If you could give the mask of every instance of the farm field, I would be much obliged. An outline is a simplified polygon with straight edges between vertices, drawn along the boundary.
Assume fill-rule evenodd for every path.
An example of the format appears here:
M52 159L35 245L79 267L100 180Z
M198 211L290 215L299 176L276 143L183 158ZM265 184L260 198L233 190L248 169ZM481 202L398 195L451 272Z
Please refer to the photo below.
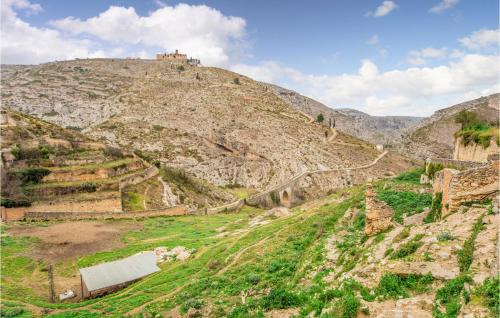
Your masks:
M204 307L226 313L241 302L239 295L253 285L262 285L262 289L280 286L282 281L290 275L295 275L295 284L304 276L305 265L311 261L312 255L320 262L322 242L326 234L334 230L334 223L354 201L360 202L359 190L353 190L354 195L343 194L347 201L318 208L309 202L307 209L295 208L291 216L279 218L263 215L263 210L246 207L235 213L201 217L191 216L171 218L157 218L134 221L129 220L104 222L44 223L40 224L18 223L2 227L2 261L3 307L21 310L19 316L36 316L48 314L54 317L73 317L116 316L146 312L156 313L174 311L186 312L198 302L206 302L203 298L219 300ZM55 286L57 294L71 287L77 293L79 282L78 268L121 258L145 250L151 250L159 246L173 247L180 246L195 250L192 257L185 262L177 261L161 264L162 271L138 282L121 291L101 298L71 303L48 303L48 284L46 268L49 263L54 265ZM333 194L321 202L338 202L340 194ZM275 268L269 273L268 267Z

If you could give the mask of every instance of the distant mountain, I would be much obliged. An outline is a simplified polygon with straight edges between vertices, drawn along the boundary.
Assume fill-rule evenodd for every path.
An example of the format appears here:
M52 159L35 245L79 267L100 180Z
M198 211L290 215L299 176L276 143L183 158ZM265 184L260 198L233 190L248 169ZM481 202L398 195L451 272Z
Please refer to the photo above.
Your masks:
M413 155L420 158L435 157L452 158L454 146L454 133L460 129L460 124L455 122L455 118L456 114L463 110L474 111L480 119L488 122L492 122L498 120L500 107L499 102L499 95L498 93L465 102L446 108L436 111L432 116L425 119L408 131L403 137L402 143L398 146L402 152Z
M333 109L319 102L291 90L285 89L275 85L266 84L276 95L287 102L293 107L315 118L321 113L324 115L326 124L328 124L330 119L335 120L336 127L340 130L374 144L387 144L391 145L399 142L402 135L404 132L418 123L424 118L420 117L398 116L374 116L352 109L343 108L337 109Z

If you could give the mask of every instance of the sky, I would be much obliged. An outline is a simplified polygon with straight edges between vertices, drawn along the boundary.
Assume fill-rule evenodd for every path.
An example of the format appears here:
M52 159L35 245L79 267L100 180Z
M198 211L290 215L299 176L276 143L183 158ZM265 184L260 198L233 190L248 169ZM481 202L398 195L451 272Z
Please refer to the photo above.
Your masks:
M499 5L497 0L258 0L181 1L161 0L97 0L75 1L45 0L1 0L1 29L0 56L2 64L33 64L78 58L125 57L153 58L156 53L178 50L201 60L204 66L217 66L291 89L322 102L331 108L353 108L375 115L429 116L438 109L499 91Z

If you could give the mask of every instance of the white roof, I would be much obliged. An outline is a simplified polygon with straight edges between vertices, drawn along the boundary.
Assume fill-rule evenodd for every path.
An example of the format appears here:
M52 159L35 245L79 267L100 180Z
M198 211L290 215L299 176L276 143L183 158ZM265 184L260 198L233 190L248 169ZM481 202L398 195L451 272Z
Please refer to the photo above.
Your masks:
M143 277L160 270L156 263L156 257L154 252L142 252L120 260L104 263L89 267L80 269L80 273L84 282L87 287L88 291L94 291L103 288L112 286L123 283L129 282Z

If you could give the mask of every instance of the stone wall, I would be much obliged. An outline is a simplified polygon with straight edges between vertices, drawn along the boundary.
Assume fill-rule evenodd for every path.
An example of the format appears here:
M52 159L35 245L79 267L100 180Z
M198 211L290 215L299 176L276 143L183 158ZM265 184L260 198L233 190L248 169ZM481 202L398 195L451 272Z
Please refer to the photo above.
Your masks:
M169 216L179 216L188 214L184 206L178 206L164 209L152 210L137 212L33 212L25 212L24 218L29 221L56 220L72 220L95 219L130 219L150 217Z
M480 162L487 162L489 156L493 154L497 154L500 152L500 148L492 137L489 147L485 148L481 145L475 143L471 143L465 147L462 138L458 138L455 142L455 146L454 151L453 158L457 160L471 161Z
M442 218L456 211L462 203L470 201L481 201L488 198L493 198L499 194L500 179L499 177L500 161L496 160L480 167L466 170L461 172L451 169L445 169L437 173L433 183L433 189L434 193L443 192L442 205Z
M234 211L239 209L245 205L245 199L241 199L234 202L221 206L213 208L209 208L205 211L207 215L212 215L217 214L223 212L227 212Z
M144 168L142 161L136 161L129 163L125 164L121 167L106 168L88 169L62 170L57 170L53 171L48 175L43 178L42 182L60 182L83 181L90 181L98 179L104 179L113 177L131 172L137 170Z
M131 185L135 185L145 181L155 176L159 173L159 171L155 166L151 166L146 169L138 173L125 177L122 180L121 178L119 186L121 190L122 189L126 187Z
M33 203L32 206L27 209L28 212L33 211L67 212L71 211L72 212L122 212L121 198L118 194L115 198L104 198L93 200L78 201L64 200L60 201L38 202Z
M381 201L376 198L376 193L373 188L371 182L367 186L365 194L365 204L366 208L365 221L365 235L373 235L383 231L390 227L392 224L392 217L394 216L394 212L385 202Z
M0 207L1 215L1 219L4 221L16 221L24 219L24 216L26 209L25 207L11 208Z

